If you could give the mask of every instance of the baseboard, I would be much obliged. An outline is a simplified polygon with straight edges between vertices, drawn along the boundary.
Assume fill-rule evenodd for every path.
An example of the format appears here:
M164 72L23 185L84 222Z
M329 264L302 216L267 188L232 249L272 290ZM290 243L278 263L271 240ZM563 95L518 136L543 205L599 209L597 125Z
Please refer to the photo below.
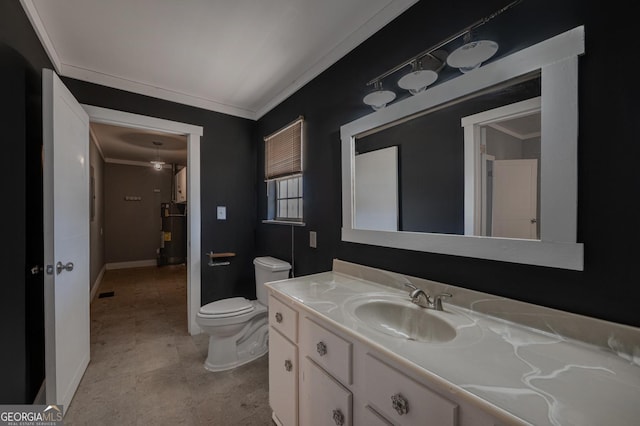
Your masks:
M122 269L153 266L157 266L157 259L150 259L148 260L144 260L124 262L106 263L106 270Z
M91 289L90 296L90 304L94 299L95 297L98 292L99 287L104 276L104 274L106 270L106 265L103 265L103 266Z

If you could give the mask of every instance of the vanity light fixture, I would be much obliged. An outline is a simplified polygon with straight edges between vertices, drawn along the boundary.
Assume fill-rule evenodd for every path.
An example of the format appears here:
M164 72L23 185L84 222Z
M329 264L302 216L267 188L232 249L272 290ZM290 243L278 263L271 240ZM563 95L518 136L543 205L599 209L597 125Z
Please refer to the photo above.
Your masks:
M488 40L471 41L471 32L482 25L524 0L515 0L502 8L470 25L426 50L401 63L372 79L368 82L367 86L374 85L374 91L368 94L363 98L363 102L376 110L383 108L396 97L394 92L382 89L382 80L410 64L412 70L398 81L398 86L409 91L413 95L423 92L429 85L434 83L438 77L438 73L445 63L452 67L458 68L461 72L465 73L477 68L484 62L494 56L498 49L498 43ZM445 52L441 49L453 41L463 36L465 44L457 49L445 58L436 53ZM426 67L424 63L425 59L440 61L440 65L434 68Z
M439 71L444 67L444 60L436 56L436 52L430 53L419 59L414 59L411 63L412 70L399 79L397 84L401 88L407 90L413 95L423 92L426 88L437 80ZM442 53L446 56L444 52L440 51Z
M452 52L447 58L447 64L452 67L457 68L462 72L465 73L477 68L484 62L494 56L498 49L498 45L495 41L487 40L471 41L471 32L467 32L464 36L464 40L465 44Z
M151 161L150 162L155 170L161 170L166 162L160 160L159 153L159 148L162 144L162 142L153 141L152 143L156 146L156 159Z
M395 99L396 95L395 93L389 90L384 90L382 87L382 80L374 81L374 91L368 94L363 98L363 102L368 105L372 107L375 111L385 107L387 103L391 102Z

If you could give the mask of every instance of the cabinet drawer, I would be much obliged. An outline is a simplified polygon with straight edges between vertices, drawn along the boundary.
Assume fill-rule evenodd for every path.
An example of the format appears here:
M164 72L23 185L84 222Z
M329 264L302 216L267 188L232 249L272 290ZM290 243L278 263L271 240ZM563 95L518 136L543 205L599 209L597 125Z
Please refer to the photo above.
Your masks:
M283 426L294 426L298 424L298 358L297 347L282 336L277 330L270 328L269 337L269 404L278 419Z
M348 426L352 425L352 393L345 388L309 358L305 357L303 361L302 370L300 410L300 425L331 425Z
M269 305L268 309L269 313L269 325L278 330L286 337L290 340L295 343L297 342L297 322L298 313L271 295L269 298Z
M378 413L371 407L367 405L364 410L364 421L363 425L372 426L393 426L393 424L385 419L383 416Z
M365 401L387 419L397 425L407 426L418 425L449 426L457 426L458 405L442 397L436 393L371 355L367 354L364 359L367 375L365 381Z
M302 354L309 357L345 385L352 385L352 344L306 317L302 321L301 327L300 348Z

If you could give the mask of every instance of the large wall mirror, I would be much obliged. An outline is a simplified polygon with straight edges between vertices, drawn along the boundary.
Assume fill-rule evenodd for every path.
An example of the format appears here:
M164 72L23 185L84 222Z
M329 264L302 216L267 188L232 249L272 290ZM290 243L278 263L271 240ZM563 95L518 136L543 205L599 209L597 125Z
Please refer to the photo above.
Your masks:
M577 211L577 56L584 53L584 27L579 27L500 59L342 126L343 222L342 237L344 241L577 270L583 270L583 245L576 241Z

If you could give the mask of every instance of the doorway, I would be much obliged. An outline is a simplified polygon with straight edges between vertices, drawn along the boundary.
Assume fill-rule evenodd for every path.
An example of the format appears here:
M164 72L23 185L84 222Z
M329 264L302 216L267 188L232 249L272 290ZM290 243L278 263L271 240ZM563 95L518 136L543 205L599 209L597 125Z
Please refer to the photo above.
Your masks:
M200 139L203 133L203 127L130 113L87 105L81 105L89 115L90 123L99 123L135 129L140 129L186 136L187 144L187 190L188 196L186 206L187 218L187 322L189 334L194 335L201 332L195 320L200 305L201 287L201 254L200 181Z

